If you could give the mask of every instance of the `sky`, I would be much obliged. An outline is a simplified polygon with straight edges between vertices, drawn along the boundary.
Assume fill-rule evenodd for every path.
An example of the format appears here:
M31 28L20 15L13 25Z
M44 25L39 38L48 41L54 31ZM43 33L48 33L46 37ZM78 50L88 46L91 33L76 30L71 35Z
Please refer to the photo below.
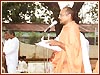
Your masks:
M60 7L61 10L63 8L67 5L69 5L69 7L72 7L74 3L73 1L59 1L58 3Z
M81 15L78 17L86 16L88 17L85 17L84 22L85 23L90 23L86 21L91 21L89 22L94 23L94 21L92 21L91 16L93 16L92 13L88 14L86 14L87 12L91 10L91 6L96 6L94 5L98 2L96 1L85 1L85 3L82 7L79 14ZM61 10L63 8L67 5L69 5L67 6L72 7L74 3L74 1L59 1L58 3L60 7ZM95 22L96 24L98 20L96 20ZM86 5L85 6L85 4L86 4ZM97 19L98 19L98 18L97 17Z

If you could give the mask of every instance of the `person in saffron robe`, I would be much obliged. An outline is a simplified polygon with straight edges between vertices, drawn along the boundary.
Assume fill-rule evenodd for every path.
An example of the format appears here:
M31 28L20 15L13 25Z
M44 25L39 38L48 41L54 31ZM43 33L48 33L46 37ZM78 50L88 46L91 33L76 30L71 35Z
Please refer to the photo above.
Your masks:
M63 8L60 12L59 19L61 24L63 24L63 27L59 35L59 41L55 40L51 40L46 43L48 43L52 46L58 46L62 48L62 50L58 52L57 51L55 52L54 53L55 56L54 57L52 60L52 62L54 69L54 73L84 73L84 68L82 58L82 52L80 38L80 32L78 24L75 23L74 18L75 14L74 16L74 12L70 7L67 7Z

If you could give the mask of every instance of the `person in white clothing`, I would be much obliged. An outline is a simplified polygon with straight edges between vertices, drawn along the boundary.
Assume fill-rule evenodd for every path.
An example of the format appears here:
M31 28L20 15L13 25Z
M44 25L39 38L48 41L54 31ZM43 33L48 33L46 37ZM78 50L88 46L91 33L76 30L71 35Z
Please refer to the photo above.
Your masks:
M2 52L4 59L5 57L5 62L4 67L5 65L6 72L7 74L7 67L6 58L6 54L5 53L10 44L11 38L10 40L9 35L7 31L5 31L4 36L4 40L3 45L4 43L3 48L3 54ZM2 61L2 63L3 63L3 62Z
M24 59L24 56L19 56L19 58L17 70L19 73L27 73L28 65Z
M8 73L16 73L16 69L18 65L18 57L19 45L19 41L17 37L15 37L15 33L12 31L8 31L6 32L8 35L9 39L6 44L6 41L5 44L3 51L5 55L6 59L7 69Z
M4 50L6 50L6 49L9 44L9 41L12 39L9 39L9 33L8 35L6 31L4 34L4 37L2 43L2 67L4 67L5 71L6 74L7 72L7 68L5 55Z

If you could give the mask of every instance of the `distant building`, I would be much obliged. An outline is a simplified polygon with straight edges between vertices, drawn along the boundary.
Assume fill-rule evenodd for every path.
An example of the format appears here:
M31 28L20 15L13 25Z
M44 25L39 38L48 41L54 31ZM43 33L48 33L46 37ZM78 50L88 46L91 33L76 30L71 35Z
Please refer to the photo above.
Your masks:
M41 34L49 26L47 24L40 24L40 23L31 23L32 24L22 23L22 24L2 24L2 31L8 30L9 29L9 30L13 30L17 32L38 32ZM91 40L90 37L95 37L95 40L94 41L92 41L92 45L93 43L98 41L98 25L97 24L80 24L80 30L86 37L89 38L88 40L91 42ZM52 32L55 33L55 26L54 26L50 29L50 33L52 33ZM52 36L51 34L51 37L55 37L55 35ZM28 38L28 36L26 37L24 36L24 38ZM20 37L21 39L22 37ZM89 33L89 34L88 33ZM92 36L91 36L92 35ZM93 40L93 39L92 39ZM95 41L96 40L96 41Z

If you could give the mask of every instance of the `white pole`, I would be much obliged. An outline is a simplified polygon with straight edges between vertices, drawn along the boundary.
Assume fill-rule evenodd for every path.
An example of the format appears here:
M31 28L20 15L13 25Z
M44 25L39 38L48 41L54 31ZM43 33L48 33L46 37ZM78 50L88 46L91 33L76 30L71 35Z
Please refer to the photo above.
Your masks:
M49 73L48 61L48 48L47 51L47 60L46 69L46 73ZM48 32L48 41L50 38L50 34Z
M43 57L44 57L44 60L43 61L44 61L44 73L46 73L46 69L45 69L45 54L43 49ZM44 49L44 48L43 48Z
M94 41L94 45L96 45L96 28L95 26L95 30Z

